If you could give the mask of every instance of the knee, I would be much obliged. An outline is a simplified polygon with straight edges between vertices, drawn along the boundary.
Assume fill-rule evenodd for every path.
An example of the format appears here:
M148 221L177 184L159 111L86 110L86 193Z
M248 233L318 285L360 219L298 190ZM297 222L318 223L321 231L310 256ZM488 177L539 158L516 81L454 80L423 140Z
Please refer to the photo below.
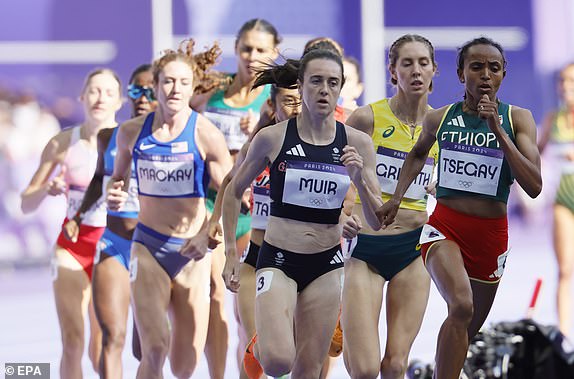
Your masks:
M363 361L364 362L354 362L351 364L350 371L351 377L355 379L374 379L378 377L379 373L379 362L369 364Z
M388 377L395 378L403 377L406 371L407 365L407 357L402 355L394 355L388 356L390 357L385 356L381 364L381 372L383 377Z
M158 341L158 342L153 343L143 349L142 360L145 360L153 372L161 372L163 368L163 365L167 356L168 350L168 345L167 341L163 342Z
M571 280L573 271L573 267L574 265L565 265L563 264L558 266L558 274L559 280L563 281L567 281Z
M377 378L379 374L379 369L377 368L357 367L351 369L351 377L355 379L375 379Z
M346 351L344 347L343 352L345 355L345 364L352 378L377 378L379 374L381 362L380 361L380 354L378 350L374 354L374 350L370 351L365 350L359 351L355 351L355 349L348 348Z
M264 370L265 374L274 377L280 377L287 374L291 372L293 365L293 360L286 356L280 354L276 354L272 352L268 352L267 354L261 354L260 359L260 363Z
M472 319L474 310L473 308L472 295L468 296L462 296L456 299L452 302L448 304L448 318L455 322L464 324L465 325L469 325Z
M180 351L174 354L173 351L170 355L170 362L171 370L174 376L179 379L186 379L191 377L197 365L198 360L200 356L200 352L197 348L190 347L190 349L184 352ZM178 353L183 353L179 356Z
M178 367L173 367L172 365L172 372L174 376L178 379L187 379L191 377L194 371L195 367L195 365L192 366L188 364L186 364L186 365Z
M126 332L125 328L120 325L115 325L102 325L102 335L103 339L102 344L105 349L123 349L124 343L125 345Z
M83 334L78 330L64 330L62 333L62 340L63 350L64 354L69 355L77 355L81 356L83 354L84 344L84 338Z

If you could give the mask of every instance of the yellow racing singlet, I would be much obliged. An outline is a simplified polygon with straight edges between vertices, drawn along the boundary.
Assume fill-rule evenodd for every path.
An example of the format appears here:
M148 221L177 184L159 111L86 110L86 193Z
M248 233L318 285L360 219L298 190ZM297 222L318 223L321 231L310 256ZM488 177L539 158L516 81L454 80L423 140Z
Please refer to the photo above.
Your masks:
M394 115L389 106L388 99L383 99L370 105L373 112L374 124L372 139L376 155L376 173L382 192L383 201L389 200L395 191L401 168L408 153L414 146L422 130L422 125L417 125L412 135L410 127L402 122ZM400 204L400 208L422 211L426 211L427 195L425 188L431 182L435 165L438 160L438 145L436 142L430 150L429 155L422 170L409 187ZM355 202L360 203L358 195Z

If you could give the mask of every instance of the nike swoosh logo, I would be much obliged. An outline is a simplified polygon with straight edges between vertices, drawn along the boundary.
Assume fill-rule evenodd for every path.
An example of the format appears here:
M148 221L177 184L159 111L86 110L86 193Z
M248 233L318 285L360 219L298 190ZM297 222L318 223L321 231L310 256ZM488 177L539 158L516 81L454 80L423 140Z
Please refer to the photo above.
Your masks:
M146 144L142 142L139 147L142 151L150 149L157 146L155 145L157 144L152 144L146 145Z

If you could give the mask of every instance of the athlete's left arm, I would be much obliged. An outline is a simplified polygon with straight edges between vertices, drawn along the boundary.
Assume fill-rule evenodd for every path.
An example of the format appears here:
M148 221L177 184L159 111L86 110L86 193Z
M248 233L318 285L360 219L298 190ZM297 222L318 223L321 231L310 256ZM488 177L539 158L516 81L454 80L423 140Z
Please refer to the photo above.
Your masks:
M479 116L487 121L488 126L495 135L502 149L514 176L520 185L531 198L535 198L540 194L542 187L541 167L539 149L538 151L536 136L536 124L530 111L525 109L513 106L511 108L511 115L515 138L515 144L501 126L498 114L498 104L492 101L491 102L486 95L478 102Z
M198 122L197 135L200 151L202 151L205 157L205 160L211 180L218 190L219 189L225 177L232 167L233 163L230 155L223 135L219 129L203 116L198 113L197 124Z
M376 167L376 158L371 139L366 133L348 127L346 127L349 145L344 148L344 155L340 158L346 167L360 197L366 221L373 230L380 230L381 224L375 212L383 203L380 196L381 192L380 186L375 173ZM362 159L355 159L356 154Z
M501 143L506 158L511 168L513 174L519 184L531 198L537 197L540 193L542 189L541 164L539 151L537 146L536 129L536 124L530 111L522 108L512 107L512 117L513 121L516 145L513 144L507 134L504 132L504 139L505 143Z

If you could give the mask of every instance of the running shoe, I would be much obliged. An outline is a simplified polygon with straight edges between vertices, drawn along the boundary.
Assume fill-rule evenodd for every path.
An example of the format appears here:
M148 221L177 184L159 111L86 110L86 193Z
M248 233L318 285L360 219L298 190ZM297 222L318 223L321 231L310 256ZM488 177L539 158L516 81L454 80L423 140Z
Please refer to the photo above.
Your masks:
M257 334L255 334L247 346L246 349L243 360L243 364L245 372L250 379L260 379L264 372L262 367L259 362L254 355L254 347L257 340Z
M333 357L337 357L342 353L343 349L343 333L340 322L340 315L335 329L332 338L329 350L329 356Z

